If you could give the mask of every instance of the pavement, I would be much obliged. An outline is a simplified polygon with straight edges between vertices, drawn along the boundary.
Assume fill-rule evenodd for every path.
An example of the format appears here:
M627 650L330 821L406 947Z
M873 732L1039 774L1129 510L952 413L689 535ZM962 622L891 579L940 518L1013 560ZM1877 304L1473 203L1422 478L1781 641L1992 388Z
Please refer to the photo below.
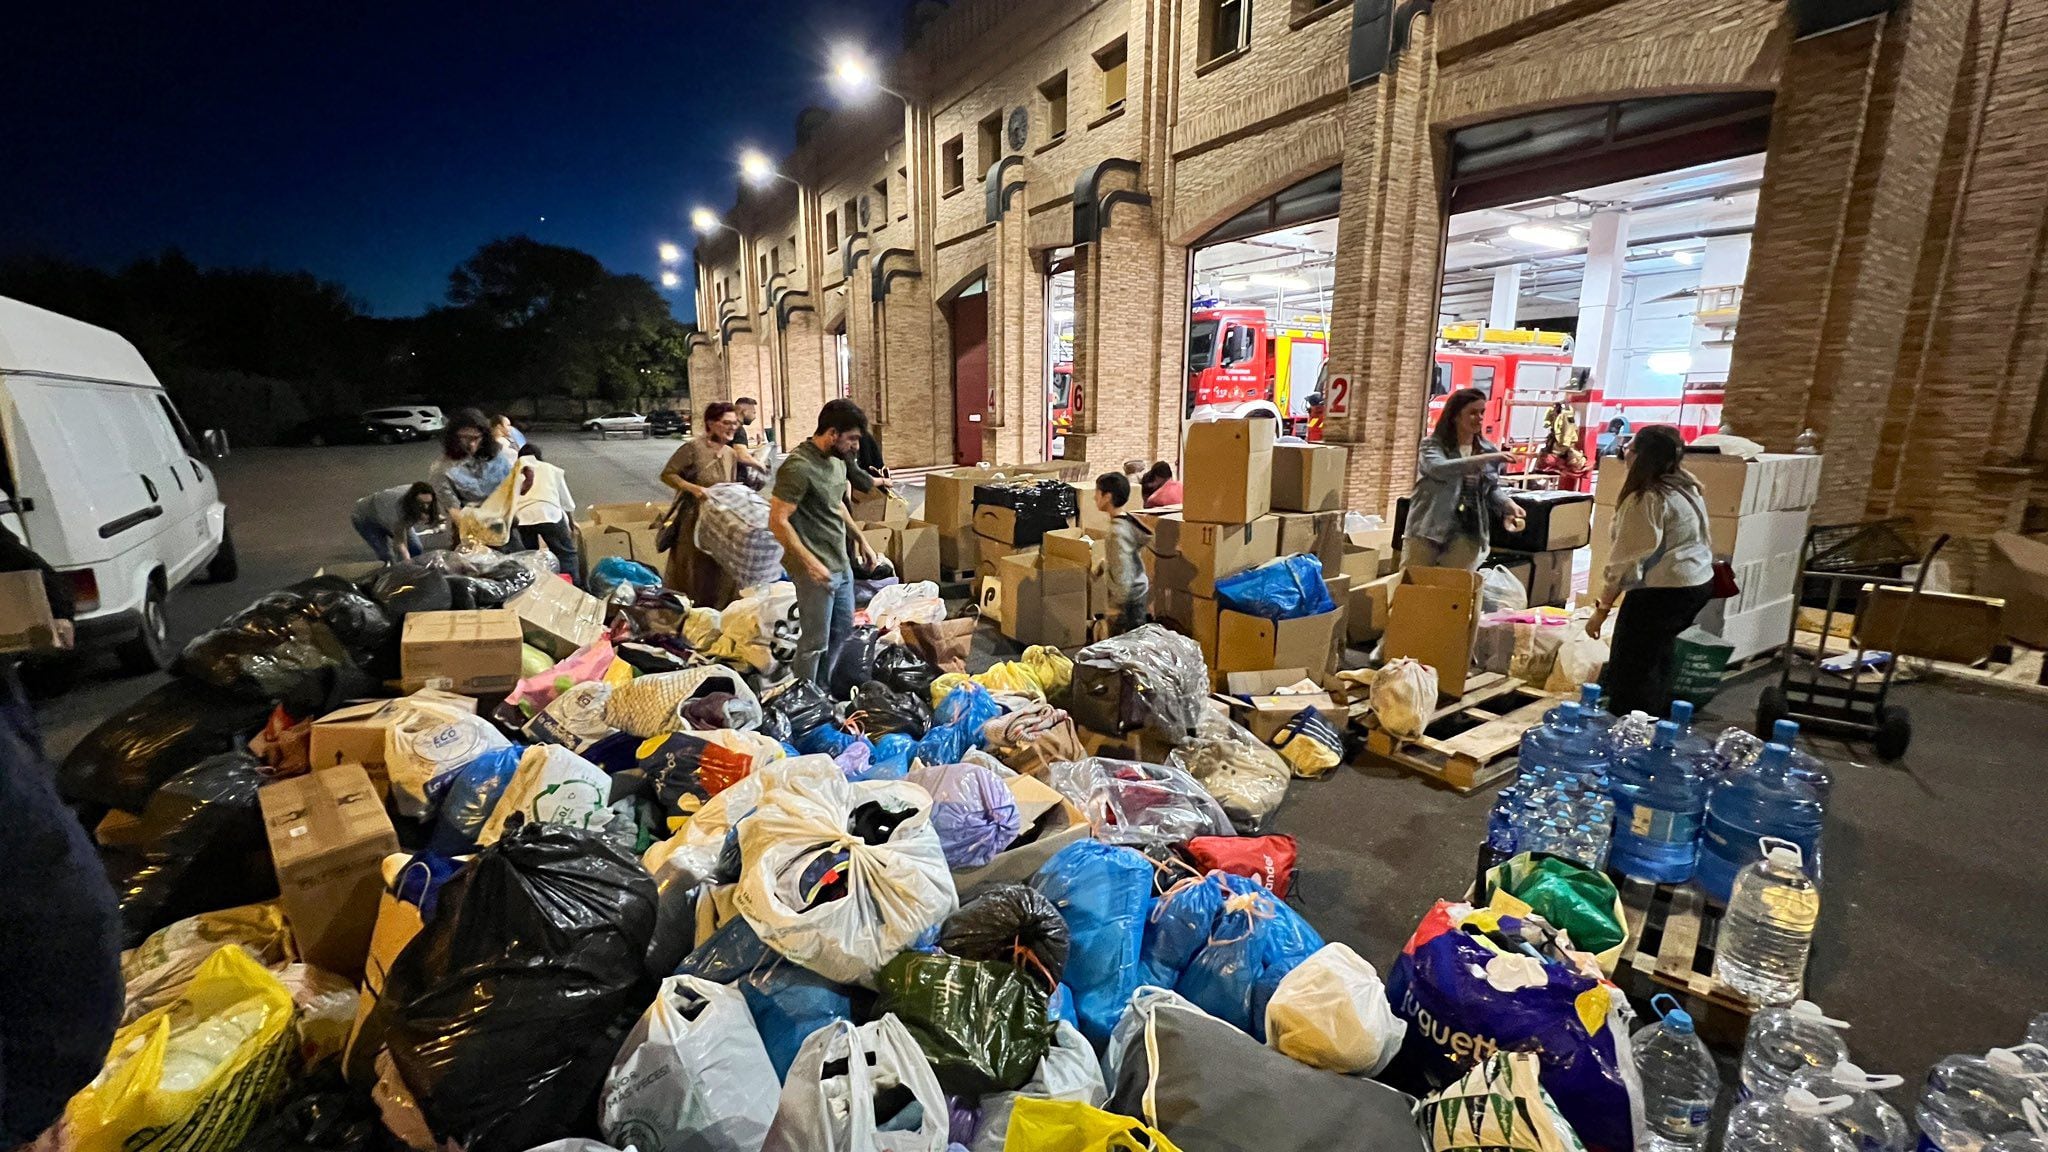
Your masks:
M1878 763L1866 749L1823 739L1809 745L1827 761L1836 781L1828 823L1821 927L1809 976L1809 997L1855 1025L1847 1036L1854 1057L1869 1070L1900 1073L1909 1084L1891 1095L1906 1111L1928 1066L1945 1055L2020 1042L2028 1017L2048 1008L2048 834L2037 775L2048 740L2048 708L2041 700L1995 690L1926 683L1900 687L1894 698L1912 711L1917 735L1901 764ZM1328 939L1344 941L1385 971L1432 900L1459 897L1471 882L1492 791L1465 797L1389 767L1345 766L1320 781L1296 781L1274 827L1300 839L1302 871L1294 902ZM242 450L219 467L241 553L242 577L232 584L183 588L170 605L173 634L180 643L261 595L327 564L369 558L348 522L354 500L379 487L423 477L435 448L416 446ZM581 432L538 436L548 459L566 469L579 504L661 497L657 474L676 441L599 441ZM61 755L101 718L161 683L162 677L119 678L110 666L41 708L53 754ZM1753 721L1756 696L1766 677L1732 684L1698 721L1708 731Z

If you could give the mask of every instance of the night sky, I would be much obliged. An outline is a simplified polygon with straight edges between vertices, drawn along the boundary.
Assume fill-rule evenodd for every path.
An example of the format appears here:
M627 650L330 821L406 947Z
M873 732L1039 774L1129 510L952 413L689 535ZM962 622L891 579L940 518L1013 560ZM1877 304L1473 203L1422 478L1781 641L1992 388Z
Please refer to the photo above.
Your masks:
M442 299L448 271L484 240L517 232L590 251L612 270L657 277L656 243L687 242L691 205L730 206L738 148L752 142L779 156L791 146L797 111L832 99L822 80L830 44L852 37L885 58L901 44L901 0L683 0L578 4L410 2L312 6L228 0L202 4L18 5L10 9L8 62L0 71L0 258L41 252L109 267L173 246L201 264L303 268L341 283L377 315L413 314ZM672 307L684 319L692 315L688 269Z

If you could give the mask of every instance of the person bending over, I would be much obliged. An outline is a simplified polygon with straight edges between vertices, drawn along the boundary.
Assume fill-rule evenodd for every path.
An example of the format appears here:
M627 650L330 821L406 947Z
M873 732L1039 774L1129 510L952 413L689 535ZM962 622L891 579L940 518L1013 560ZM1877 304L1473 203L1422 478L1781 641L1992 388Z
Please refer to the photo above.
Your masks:
M389 487L359 499L354 506L351 522L378 560L386 563L409 560L422 552L421 531L440 519L440 506L434 488L424 481Z
M544 460L539 446L529 443L520 445L518 452L519 478L514 488L513 521L521 544L529 550L544 546L555 555L563 573L579 586L579 554L573 529L574 501L567 484L564 470Z

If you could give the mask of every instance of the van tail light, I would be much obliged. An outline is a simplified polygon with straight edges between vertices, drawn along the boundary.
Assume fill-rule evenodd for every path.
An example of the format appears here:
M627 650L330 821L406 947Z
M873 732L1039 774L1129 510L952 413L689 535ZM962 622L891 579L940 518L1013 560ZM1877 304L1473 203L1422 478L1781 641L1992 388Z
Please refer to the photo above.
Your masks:
M75 604L75 611L82 613L92 611L99 607L100 597L96 577L92 569L86 568L67 571L63 574L69 581Z

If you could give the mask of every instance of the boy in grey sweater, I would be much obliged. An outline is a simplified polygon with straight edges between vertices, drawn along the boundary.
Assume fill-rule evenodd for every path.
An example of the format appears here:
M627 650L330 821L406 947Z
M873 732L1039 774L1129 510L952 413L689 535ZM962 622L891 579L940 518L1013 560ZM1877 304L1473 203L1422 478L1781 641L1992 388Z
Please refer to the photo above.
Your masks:
M1123 634L1146 623L1149 585L1140 552L1151 532L1133 517L1120 511L1131 499L1131 484L1127 476L1119 472L1106 472L1097 477L1095 497L1097 509L1111 517L1103 564L1114 610L1111 620L1112 634Z

